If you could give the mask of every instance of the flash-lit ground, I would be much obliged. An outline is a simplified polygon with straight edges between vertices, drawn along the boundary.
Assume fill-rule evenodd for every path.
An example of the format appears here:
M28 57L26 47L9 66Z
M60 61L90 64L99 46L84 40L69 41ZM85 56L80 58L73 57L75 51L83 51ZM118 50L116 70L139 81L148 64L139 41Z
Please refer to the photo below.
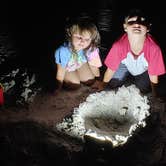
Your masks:
M164 21L165 17L162 3L158 1L150 2L145 5L144 1L134 2L116 0L88 1L77 1L73 0L69 1L56 1L56 6L53 1L19 1L5 1L1 2L0 19L1 17L0 30L6 33L0 33L0 48L1 62L0 74L6 74L14 68L22 67L30 70L30 77L34 71L38 75L39 83L44 86L44 90L35 97L33 102L29 105L14 106L15 99L19 98L21 94L19 90L23 81L19 76L25 72L21 70L17 77L7 78L11 80L15 78L16 86L9 92L10 101L5 106L0 108L0 166L49 166L62 165L81 166L85 165L116 166L166 166L166 101L164 98L166 94L165 88L166 82L165 76L161 78L161 82L158 90L163 99L152 98L151 94L148 94L151 115L147 118L147 126L136 133L128 143L121 147L113 149L109 142L105 142L87 137L85 143L66 134L57 130L56 125L62 122L64 118L70 118L73 114L73 110L79 106L79 104L85 102L87 97L93 92L89 87L83 86L77 91L68 91L62 90L59 94L55 96L50 93L50 89L54 82L55 74L53 56L55 48L61 43L64 38L63 30L67 16L76 15L80 12L89 11L97 19L102 22L98 25L104 25L102 19L111 24L106 26L110 32L101 32L102 36L102 44L104 50L102 54L102 59L106 54L106 50L104 47L110 47L112 42L119 34L122 27L120 23L125 10L133 5L144 7L147 11L151 10L153 21L152 32L160 44L164 52L166 51L165 42L166 37L165 29L166 25ZM108 13L99 9L106 8L112 9ZM102 18L103 14L108 14L108 19ZM113 12L111 4L115 7ZM7 63L3 63L3 57ZM114 18L111 17L114 13Z
M128 140L133 135L136 130L146 126L146 119L150 114L150 105L148 100L146 96L141 95L139 89L137 89L135 85L131 85L127 87L123 86L117 89L117 91L113 90L109 91L104 91L97 93L92 93L87 97L85 102L80 103L78 107L74 109L72 116L68 118L64 118L62 122L57 125L57 127L60 131L70 135L74 137L84 140L85 135L86 136L101 140L101 141L105 142L110 142L114 148L115 147L125 144Z
M124 164L130 166L136 165L143 166L157 166L159 165L164 166L166 163L166 121L165 102L155 99L155 100L150 97L150 101L152 114L147 121L147 127L140 131L124 146L113 149L108 142L104 142L96 139L87 138L85 143L56 130L56 124L62 122L63 118L71 116L74 108L79 106L80 103L84 102L90 93L92 93L90 88L82 86L80 90L71 93L70 91L64 91L56 96L49 94L42 94L36 97L33 103L27 108L18 108L14 107L7 110L2 110L0 113L0 141L0 156L1 154L0 163L4 166L16 165L31 166L48 166L66 164L75 166L76 165L89 165L93 164L98 165L110 165L118 166Z

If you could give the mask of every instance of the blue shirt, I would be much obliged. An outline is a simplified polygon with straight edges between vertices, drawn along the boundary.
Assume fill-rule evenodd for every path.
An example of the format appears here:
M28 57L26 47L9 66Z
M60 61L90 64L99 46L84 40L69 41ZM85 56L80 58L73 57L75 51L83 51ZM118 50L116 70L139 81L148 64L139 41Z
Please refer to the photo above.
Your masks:
M69 44L65 43L63 45L58 48L55 52L55 59L56 63L61 65L61 66L65 68L72 57L72 51L70 47L69 48ZM77 52L77 54L79 57L79 59L81 59L83 63L87 62L87 60L83 50L81 50Z

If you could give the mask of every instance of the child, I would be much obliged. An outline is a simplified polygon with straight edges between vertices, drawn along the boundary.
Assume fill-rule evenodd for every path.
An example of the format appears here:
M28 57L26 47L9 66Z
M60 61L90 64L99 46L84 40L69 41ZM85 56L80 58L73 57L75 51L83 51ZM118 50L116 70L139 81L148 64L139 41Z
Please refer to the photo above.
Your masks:
M62 86L66 88L71 90L76 89L80 87L80 83L82 83L89 86L93 84L96 77L96 79L100 77L100 69L99 69L102 65L101 60L99 55L99 51L98 47L100 40L100 36L96 26L95 25L88 17L79 17L70 26L66 28L67 41L62 45L55 51L55 57L57 68L56 78L57 84L57 90L60 90Z
M103 82L99 82L93 85L93 88L99 91L103 90L107 87L112 88L117 87L123 85L128 76L130 75L134 84L139 88L142 93L148 93L151 89L154 96L158 95L156 91L159 79L157 77L166 73L162 52L159 46L152 37L149 33L150 28L151 24L146 16L138 9L132 9L126 17L125 17L123 25L124 29L124 33L113 45L105 59L104 62L107 68L104 74Z

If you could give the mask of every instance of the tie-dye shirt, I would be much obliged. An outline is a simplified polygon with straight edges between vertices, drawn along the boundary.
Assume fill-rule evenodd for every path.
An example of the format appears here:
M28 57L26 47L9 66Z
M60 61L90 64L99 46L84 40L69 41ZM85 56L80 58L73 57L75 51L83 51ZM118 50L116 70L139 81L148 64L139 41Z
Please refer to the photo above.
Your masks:
M81 50L77 52L73 52L69 46L69 44L65 43L61 46L55 51L55 57L56 63L61 65L63 68L67 68L65 69L70 72L70 71L74 71L79 68L85 63L88 62L89 64L90 65L98 67L102 66L102 65L99 54L99 49L97 48L92 51L89 51L92 49L89 49L85 54L85 51Z
M74 71L82 66L82 63L83 65L86 61L87 63L87 61L84 56L85 55L82 56L81 52L75 53L77 52L71 52L71 56L66 66L66 70L70 71Z

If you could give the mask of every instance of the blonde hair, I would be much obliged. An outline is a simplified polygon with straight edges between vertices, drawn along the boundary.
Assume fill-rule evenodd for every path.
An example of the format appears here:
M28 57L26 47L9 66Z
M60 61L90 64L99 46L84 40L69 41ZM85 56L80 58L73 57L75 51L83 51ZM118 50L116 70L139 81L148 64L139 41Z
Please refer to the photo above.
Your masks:
M88 19L86 18L81 18L76 22L72 24L67 28L66 29L66 33L67 41L71 42L72 36L75 33L83 34L85 32L89 32L91 36L91 43L89 47L87 48L86 49L86 50L90 48L93 50L94 48L99 47L100 43L100 35L98 30L95 24Z

